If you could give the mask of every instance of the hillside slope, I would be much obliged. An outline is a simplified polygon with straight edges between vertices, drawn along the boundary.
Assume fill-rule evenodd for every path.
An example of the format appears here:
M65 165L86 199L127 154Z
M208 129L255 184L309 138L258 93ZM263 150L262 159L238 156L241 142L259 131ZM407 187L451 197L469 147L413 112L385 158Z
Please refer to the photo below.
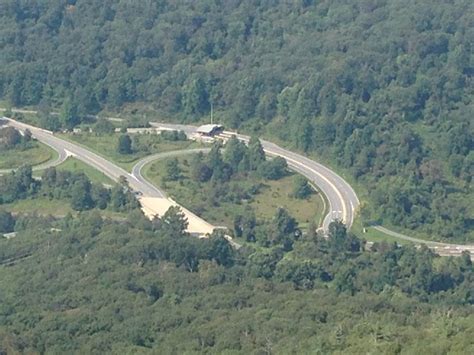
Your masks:
M78 123L81 115L102 110L121 110L128 105L154 110L163 116L185 121L196 121L209 114L211 103L227 126L268 133L303 151L314 152L351 172L369 191L369 203L362 213L364 220L381 222L421 231L436 238L474 241L474 212L471 179L474 174L472 80L474 70L472 53L474 6L469 0L440 1L377 0L295 1L139 1L48 0L23 2L6 0L0 6L0 96L16 106L63 107L63 119Z
M58 220L30 215L16 217L17 238L0 240L0 353L5 354L137 354L265 354L320 353L324 354L473 353L474 316L472 312L474 277L472 263L467 255L457 258L437 258L428 249L400 248L386 244L378 245L371 252L359 250L359 240L340 230L330 239L305 237L293 242L293 251L285 251L280 243L268 247L253 244L235 251L218 234L206 240L185 236L180 220L171 218L166 222L152 224L138 213L121 222L101 219L96 210Z

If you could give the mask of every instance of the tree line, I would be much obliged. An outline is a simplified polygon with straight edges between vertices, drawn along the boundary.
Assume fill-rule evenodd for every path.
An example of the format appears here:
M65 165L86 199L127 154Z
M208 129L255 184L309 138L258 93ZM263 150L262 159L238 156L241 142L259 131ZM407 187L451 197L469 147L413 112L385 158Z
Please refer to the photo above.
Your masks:
M124 212L139 208L140 205L125 179L122 179L111 188L105 187L101 184L92 182L84 173L58 170L54 167L47 168L42 172L40 180L33 177L31 166L22 166L17 170L5 175L0 176L0 205L6 204L25 199L44 198L69 201L73 210L78 211L90 210L94 208L105 209L108 207L115 211L120 211Z
M50 0L43 3L6 1L0 15L1 51L6 54L0 59L0 97L15 106L38 105L46 126L71 128L89 115L105 109L140 115L167 117L186 122L194 122L209 114L212 105L222 124L254 133L267 133L308 154L315 153L345 169L364 185L376 187L368 191L371 207L365 211L367 223L386 222L448 239L472 240L473 227L469 198L474 166L471 87L473 70L470 64L469 19L471 1L457 0L448 3L438 0L428 5L425 1L365 1L355 4L347 0L326 2L306 1L256 3L248 0L232 2L207 1L198 3L105 1L100 3L90 0L59 2ZM50 113L59 109L59 117Z
M473 344L466 335L472 330L472 308L473 266L468 254L455 258L438 258L427 248L404 247L385 243L375 244L370 250L338 221L331 224L328 239L313 233L296 238L288 217L275 221L275 231L294 241L290 249L279 243L258 246L246 245L235 251L218 230L206 240L192 237L186 233L187 220L177 206L150 222L138 209L121 222L103 219L95 210L59 219L30 216L16 216L17 238L0 241L0 262L27 255L7 268L0 267L2 298L0 318L0 350L8 352L15 351L112 353L117 351L216 352L228 351L243 352L262 351L287 352L298 351L303 343L305 348L324 352L374 350L385 352L417 351L441 348L461 352L467 352Z

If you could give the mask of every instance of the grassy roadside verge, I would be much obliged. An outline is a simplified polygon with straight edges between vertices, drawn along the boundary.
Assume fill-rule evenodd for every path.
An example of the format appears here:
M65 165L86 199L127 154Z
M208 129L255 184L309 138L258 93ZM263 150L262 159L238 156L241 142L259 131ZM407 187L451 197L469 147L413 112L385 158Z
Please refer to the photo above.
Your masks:
M358 238L366 240L370 242L379 242L395 243L403 245L409 244L413 244L412 242L404 239L399 238L389 235L377 230L372 227L366 227L364 234L363 227L359 217L354 222L351 230Z
M63 217L69 213L73 215L77 215L81 212L74 211L71 207L69 201L54 199L50 199L46 197L38 196L38 197L15 201L14 203L0 205L1 209L17 214L36 214L42 216L52 215L59 218ZM97 209L96 209L90 211L98 211L102 217L123 220L126 218L126 213L112 211L108 209L103 210Z
M234 182L239 184L239 188L245 189L255 185L262 184L257 194L253 195L250 200L239 203L220 201L217 206L211 206L212 202L208 195L212 189L211 182L201 183L196 183L189 178L190 172L187 162L192 155L178 157L183 176L180 181L163 181L166 169L166 161L171 158L166 158L149 163L143 169L143 175L152 183L163 188L171 197L205 219L214 224L232 228L235 215L244 213L247 207L253 208L257 218L268 219L273 217L278 207L284 207L297 219L303 229L311 223L317 224L322 220L325 207L324 200L320 193L314 193L307 199L301 200L291 197L293 186L293 180L296 174L292 173L282 179L273 181L251 178L240 180Z
M43 164L49 161L57 158L57 153L53 150L44 144L39 142L34 141L34 145L30 148L22 150L23 149L18 149L0 150L0 170L14 169L18 168L23 165L27 164L33 167L37 165Z
M16 201L12 203L0 205L0 209L4 209L13 213L30 214L37 214L42 216L49 215L57 217L62 217L69 213L76 215L80 212L74 211L71 207L70 202L66 199L53 199L39 195L21 200ZM56 169L61 171L82 172L93 182L110 186L114 184L112 180L99 171L77 159L68 156L66 161L56 167ZM96 209L93 211L98 211L103 217L122 220L126 218L126 214L121 212L116 212L109 209L102 210ZM34 177L41 176L44 170L34 171Z
M84 147L103 157L112 161L129 172L131 172L132 168L138 160L152 154L176 150L195 148L202 146L194 141L163 141L151 134L143 134L146 138L151 140L151 144L147 146L150 150L146 152L140 152L124 155L118 153L116 148L119 134L99 135L88 133L74 134L62 133L57 135L58 137L79 145Z
M66 161L57 167L58 170L67 171L77 172L81 172L85 174L92 182L100 183L106 185L111 185L114 183L113 180L101 172L94 168L75 158L68 157Z

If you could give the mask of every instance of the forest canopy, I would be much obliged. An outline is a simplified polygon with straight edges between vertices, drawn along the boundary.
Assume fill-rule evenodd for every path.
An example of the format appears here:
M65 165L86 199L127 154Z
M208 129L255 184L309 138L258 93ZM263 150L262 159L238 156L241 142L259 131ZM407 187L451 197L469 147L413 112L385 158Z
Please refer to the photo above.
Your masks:
M339 222L330 226L330 238L308 235L298 238L281 223L285 218L277 217L277 222L266 231L269 238L278 237L267 247L247 245L235 251L218 231L206 239L191 237L183 231L186 224L178 208L171 208L164 216L151 222L138 213L120 222L101 218L97 210L59 219L30 215L18 215L13 222L17 236L12 239L0 239L0 353L86 353L90 354L121 353L283 353L368 353L430 353L435 352L472 353L473 343L474 317L472 313L474 276L472 264L468 253L456 258L439 258L426 248L402 247L386 244L375 245L368 251L363 251L363 242L352 235ZM0 212L0 220L12 227L11 215ZM284 239L293 241L289 249Z
M35 105L46 111L60 107L64 126L70 127L79 122L83 116L106 109L120 111L128 108L155 112L161 117L190 122L199 120L208 115L212 104L221 121L230 127L239 127L253 133L267 133L302 151L315 153L348 171L365 186L371 186L366 211L362 214L368 223L386 223L420 231L438 238L473 241L474 212L471 183L474 174L472 78L474 72L472 48L474 4L468 0L440 1L407 0L263 1L125 1L59 0L25 1L5 0L0 6L0 97L14 106Z
M208 116L212 107L221 124L258 136L269 136L290 147L329 162L369 192L360 214L364 223L385 223L418 230L435 238L474 241L474 212L471 182L474 174L473 131L473 2L469 0L357 0L202 0L198 1L140 0L1 0L0 5L0 101L10 107L34 106L48 130L70 129L99 112L133 112L183 122L199 122ZM242 215L235 219L236 240L243 247L234 250L220 230L205 239L193 238L186 231L187 222L178 208L171 208L162 218L146 219L126 183L108 189L81 174L47 169L40 180L33 177L31 168L25 166L0 178L0 237L0 264L0 353L300 353L309 349L316 353L474 353L473 333L474 275L470 255L440 258L427 248L384 243L366 244L339 222L331 223L327 239L311 230L300 234L296 219L280 207L272 218L257 226L252 216ZM225 180L227 162L237 162L272 178L286 167L280 159L267 162L256 143L242 157L238 144L221 156L215 147L208 161L193 161L196 180ZM8 212L8 203L38 197L69 201L77 216L54 217ZM15 149L29 139L4 130L1 142ZM116 148L126 157L139 149L123 135ZM100 208L127 213L127 217L114 220L101 217ZM176 160L167 167L169 181L181 177ZM94 126L100 134L112 134L113 126L101 120ZM295 194L304 197L306 187L304 180L296 183Z

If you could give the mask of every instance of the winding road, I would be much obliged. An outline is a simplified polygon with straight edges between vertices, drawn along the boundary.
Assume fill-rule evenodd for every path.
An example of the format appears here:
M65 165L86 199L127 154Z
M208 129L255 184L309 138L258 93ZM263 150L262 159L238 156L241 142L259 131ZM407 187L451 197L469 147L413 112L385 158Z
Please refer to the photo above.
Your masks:
M43 163L33 166L32 169L34 171L38 171L57 166L63 163L68 157L68 155L66 151L61 149L55 149L57 148L50 145L48 146L53 149L57 154L57 158L53 160L54 159L51 159ZM17 169L0 169L0 175L9 173L13 171Z
M301 174L317 186L326 197L329 204L329 213L325 216L322 228L324 232L327 232L330 223L335 220L342 220L349 229L352 225L360 203L354 190L343 178L333 171L321 164L301 155L282 148L271 142L261 140L265 152L269 155L276 156L280 156L286 159L289 167L293 170ZM412 237L396 232L390 230L381 226L374 226L374 228L380 232L398 239L412 242L418 245L424 244L440 255L445 256L458 256L464 251L469 251L474 259L474 245L470 245L456 244L428 241ZM190 125L173 124L157 122L150 122L151 126L161 129L171 129L182 130L189 136L194 136L197 132L197 127ZM234 135L239 139L248 142L249 137L238 133L225 131L219 137L225 140Z
M274 156L280 156L286 159L289 167L293 170L303 175L310 181L315 184L326 197L329 205L329 212L325 217L323 223L322 228L326 233L331 222L335 220L340 220L344 222L349 229L352 226L359 203L359 199L350 185L340 176L323 165L301 155L282 148L275 144L261 139L262 146L267 155ZM178 125L166 123L154 122L150 122L151 125L160 129L172 129L181 130L191 137L196 135L198 127L187 125ZM225 140L234 135L239 139L246 142L251 138L248 136L232 132L225 131L219 137Z
M165 158L202 152L207 153L211 150L208 148L196 148L194 149L190 149L177 151L173 151L154 154L144 158L139 161L133 166L131 175L137 180L145 184L150 184L142 174L142 170L144 166L156 160ZM160 197L165 198L166 196L164 192L159 189Z
M139 173L137 176L130 174L122 168L112 162L81 146L57 137L52 132L7 118L2 118L8 124L22 131L29 129L32 133L33 137L54 149L63 157L72 156L100 171L110 178L114 181L118 181L121 177L125 177L131 189L135 191L144 211L146 215L152 218L156 215L161 216L172 206L179 206L188 220L188 232L194 235L204 235L212 233L215 227L182 206L180 206L172 200L166 197L164 193L155 186L146 180Z
M141 171L144 165L154 160L168 156L177 155L177 152L160 153L144 158L134 166L131 174L115 164L83 147L57 137L51 132L7 118L3 118L8 124L21 130L29 129L34 137L58 152L59 158L52 163L56 165L65 160L68 156L72 156L97 169L115 181L122 176L126 177L130 187L140 195L139 199L149 215L163 215L166 206L177 205L174 201L166 197L165 193L149 182L142 176ZM308 158L280 147L273 143L262 140L262 145L266 153L271 156L280 156L286 159L289 167L293 170L301 174L317 186L326 197L329 205L329 213L325 216L322 227L323 232L327 232L330 223L335 220L342 220L350 228L353 223L359 205L359 201L356 194L350 185L340 176L328 168ZM378 230L394 237L411 241L415 243L428 245L441 255L457 255L466 250L474 254L474 245L460 245L427 241L403 235L378 226ZM195 230L190 232L197 234L207 234L215 227L181 206L180 206L188 219ZM171 129L182 130L189 136L196 135L197 127L188 125L179 125L164 123L151 123L152 126L162 129ZM233 135L247 143L250 137L236 133L224 131L219 137L225 140ZM207 149L194 149L195 152L209 150ZM190 150L181 152L181 154L189 154Z

